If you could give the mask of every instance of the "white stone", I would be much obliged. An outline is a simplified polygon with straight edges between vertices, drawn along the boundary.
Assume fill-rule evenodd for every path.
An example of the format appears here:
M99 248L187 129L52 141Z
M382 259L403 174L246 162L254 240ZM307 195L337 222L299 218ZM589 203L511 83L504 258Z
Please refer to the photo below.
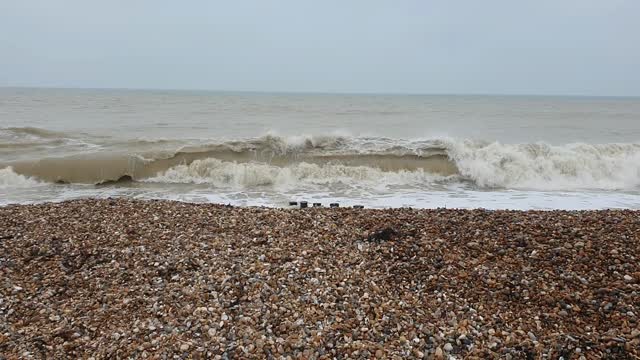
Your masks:
M453 346L449 343L446 343L444 346L444 350L447 352L451 352L453 350Z

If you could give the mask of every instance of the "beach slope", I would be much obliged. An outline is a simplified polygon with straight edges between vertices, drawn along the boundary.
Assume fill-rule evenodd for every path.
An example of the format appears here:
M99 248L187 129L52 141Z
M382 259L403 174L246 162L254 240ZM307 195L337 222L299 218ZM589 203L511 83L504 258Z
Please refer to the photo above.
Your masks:
M295 209L239 208L208 204L109 199L26 205L0 207L0 358L150 358L177 355L181 358L396 358L537 358L545 355L551 358L638 358L640 351L640 213L632 211L531 211L437 210Z

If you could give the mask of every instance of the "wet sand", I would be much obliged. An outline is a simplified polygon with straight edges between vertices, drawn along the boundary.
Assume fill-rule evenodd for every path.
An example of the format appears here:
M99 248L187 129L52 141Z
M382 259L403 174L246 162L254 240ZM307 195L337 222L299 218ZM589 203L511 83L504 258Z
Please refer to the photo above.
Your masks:
M421 210L297 209L232 208L218 205L106 199L1 207L0 212L0 358L17 358L197 358L448 358L577 358L640 358L640 211L548 211Z

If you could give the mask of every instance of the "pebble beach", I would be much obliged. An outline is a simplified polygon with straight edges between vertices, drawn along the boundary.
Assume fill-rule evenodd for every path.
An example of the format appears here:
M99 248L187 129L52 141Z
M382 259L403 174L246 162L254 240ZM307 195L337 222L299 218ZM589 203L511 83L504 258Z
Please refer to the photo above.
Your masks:
M32 205L11 205L0 208L0 359L35 358L270 359L542 359L640 359L640 212L628 210L573 211L523 211L312 208L302 209L262 208L123 199L84 200Z

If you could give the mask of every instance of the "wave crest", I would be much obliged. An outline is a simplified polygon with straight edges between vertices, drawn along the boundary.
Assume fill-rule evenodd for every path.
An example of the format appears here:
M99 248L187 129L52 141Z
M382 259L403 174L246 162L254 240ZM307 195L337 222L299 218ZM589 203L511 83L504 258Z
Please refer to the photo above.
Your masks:
M433 178L441 178L445 181L463 181L481 188L556 190L602 189L609 190L637 190L640 186L640 144L571 144L555 146L544 143L512 144L447 138L416 140L393 139L380 137L320 136L283 137L269 134L258 138L220 142L190 142L187 147L181 142L178 150L168 150L166 146L174 140L164 140L157 146L145 143L145 152L136 152L140 144L134 140L130 145L118 143L117 151L106 151L56 158L29 160L0 164L0 168L11 166L15 173L47 181L61 181L71 183L103 183L120 179L125 175L136 181L203 183L225 186L233 185L246 187L283 184L295 181L310 183L325 180L360 182L365 186L372 186L370 179L381 179L414 186L417 181L423 181L423 186L428 187Z
M11 188L27 188L42 184L40 182L34 179L17 173L11 167L8 167L0 169L0 189Z
M148 182L165 183L179 183L208 184L220 187L238 187L242 188L262 186L293 186L304 184L325 185L339 183L347 183L353 185L383 185L398 184L407 185L411 184L420 185L443 178L423 171L423 170L388 172L383 171L378 168L363 166L349 166L338 164L330 164L320 165L303 162L284 167L277 166L261 163L242 163L222 161L217 159L194 160L190 165L179 165L171 168L155 177L144 180Z
M28 137L43 138L47 139L52 138L64 137L64 134L58 132L35 127L8 127L6 128L0 128L0 132L10 135L14 137Z
M503 188L549 190L606 189L606 190L625 189L637 189L640 185L640 144L572 144L561 146L553 146L545 143L523 144L501 144L496 142L480 146L469 142L453 142L448 147L449 157L454 161L462 176L483 188Z

